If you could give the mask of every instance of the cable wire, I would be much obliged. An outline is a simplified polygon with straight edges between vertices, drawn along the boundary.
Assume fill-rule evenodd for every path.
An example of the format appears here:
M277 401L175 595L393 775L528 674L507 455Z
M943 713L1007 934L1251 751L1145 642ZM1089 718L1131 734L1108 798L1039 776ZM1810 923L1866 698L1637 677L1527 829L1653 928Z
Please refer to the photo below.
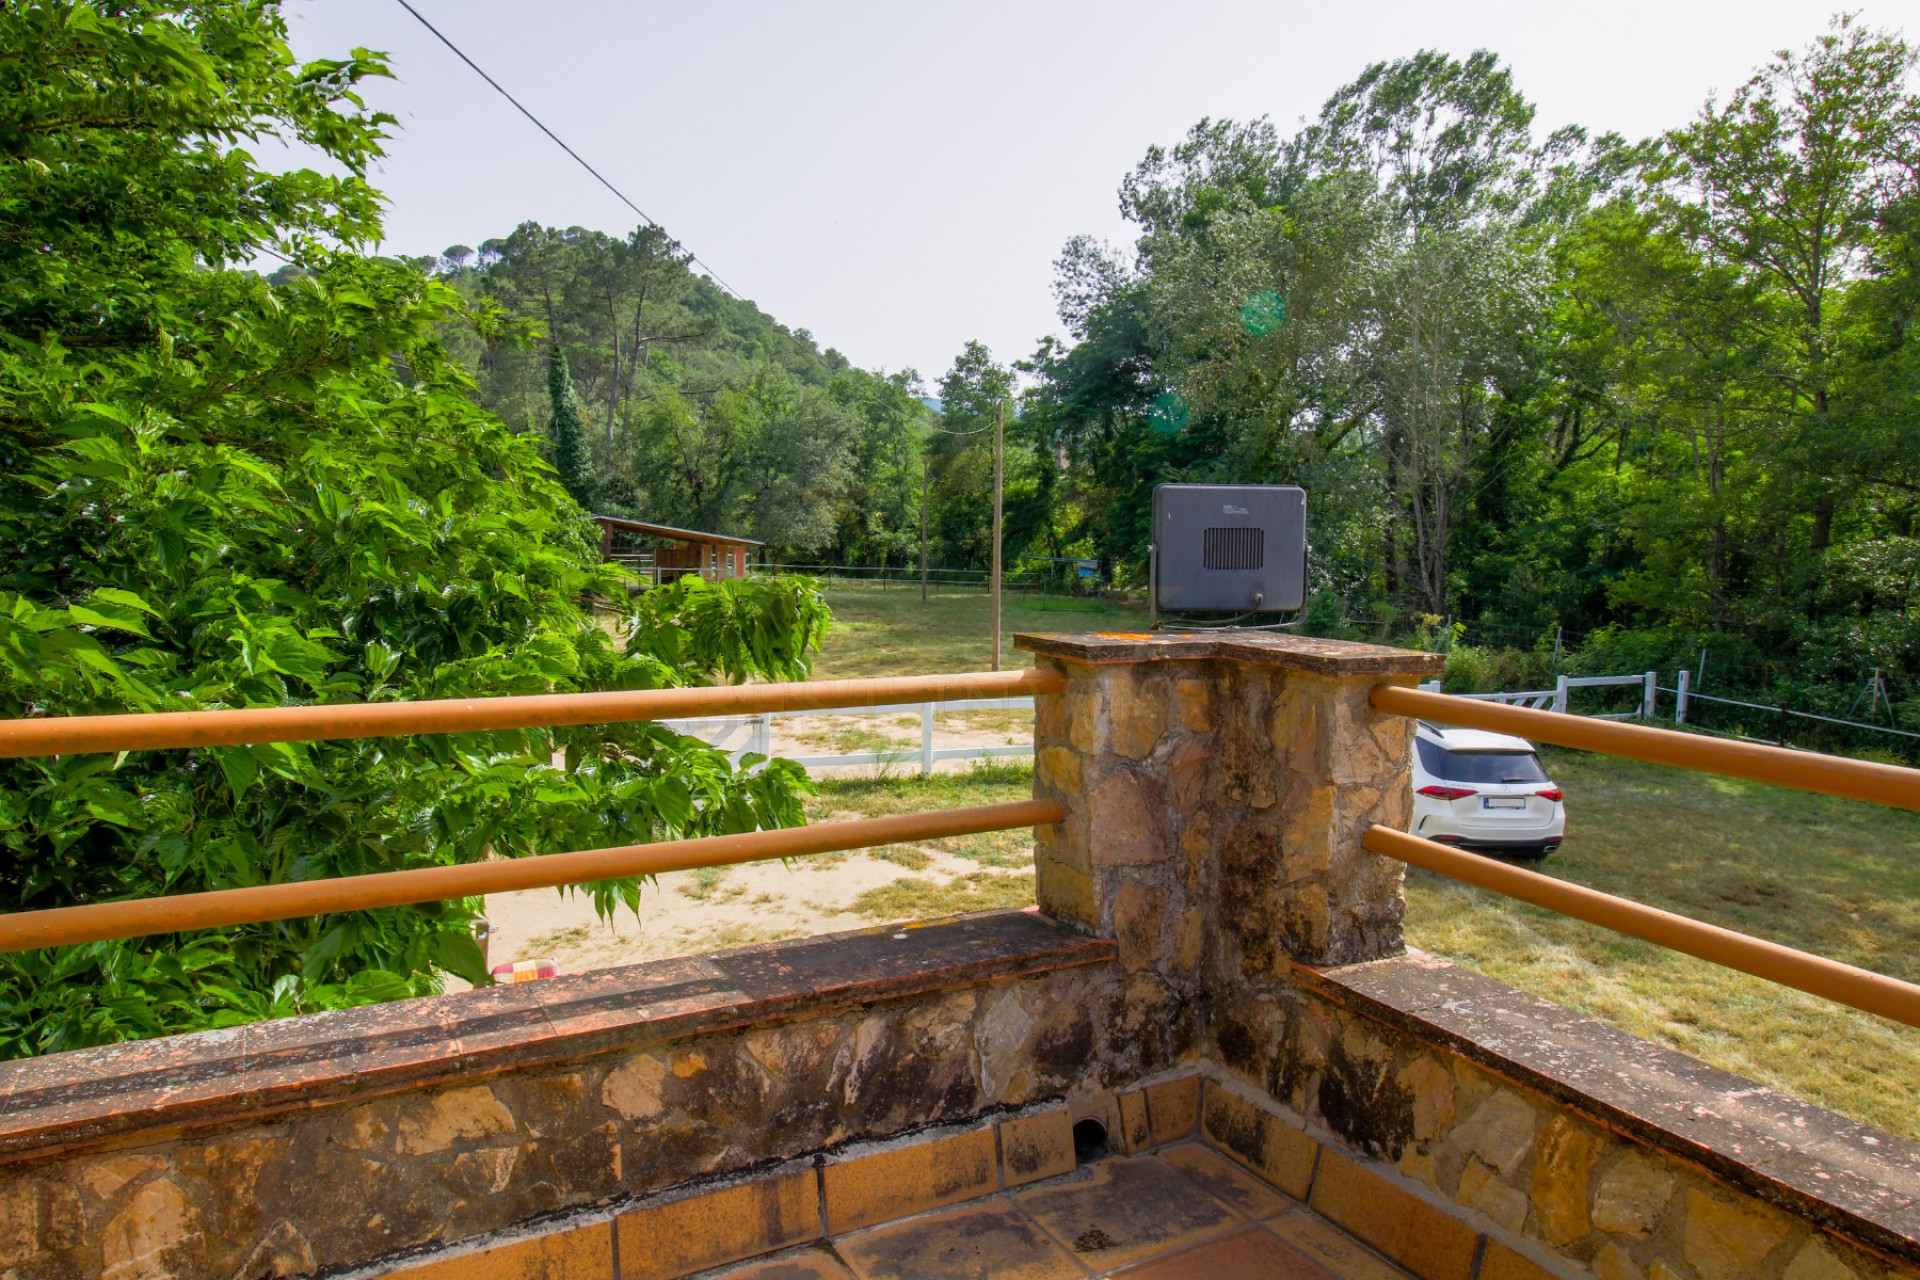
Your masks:
M647 214L486 72L425 17L407 0L395 1L547 136L647 224L657 227L662 225ZM695 255L689 254L689 259L708 274L723 290L739 300L742 296L722 279L711 267Z

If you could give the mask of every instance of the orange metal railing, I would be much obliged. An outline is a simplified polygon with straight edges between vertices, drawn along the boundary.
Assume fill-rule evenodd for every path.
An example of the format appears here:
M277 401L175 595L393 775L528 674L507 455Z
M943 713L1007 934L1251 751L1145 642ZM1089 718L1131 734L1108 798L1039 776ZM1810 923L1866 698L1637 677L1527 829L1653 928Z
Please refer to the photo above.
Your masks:
M1381 686L1372 691L1371 702L1376 710L1465 727L1512 734L1552 744L1907 809L1920 809L1920 770L1750 743L1707 738L1699 735L1462 698L1396 686Z
M1066 816L1060 803L1050 799L467 864L0 914L0 952L212 928L715 866L1054 823ZM1051 669L1002 672L606 693L31 719L0 721L0 758L529 728L710 715L1033 695L1064 691L1066 677Z
M1375 824L1363 835L1368 850L1474 885L1906 1024L1920 1028L1920 986L1522 869ZM1898 807L1920 809L1920 770L1747 743L1731 742L1661 729L1510 706L1393 686L1380 686L1370 696L1375 709L1459 726L1513 734L1537 741Z
M1064 691L1065 675L1053 670L1016 671L812 682L406 702L335 704L208 711L57 717L0 721L0 758L249 744L569 726L735 714L1034 695Z
M1912 1026L1920 1027L1920 986L1593 890L1375 824L1366 832L1362 844L1371 851L1572 917Z
M0 915L0 952L229 926L629 877L1025 827L1063 821L1065 809L1055 800L1020 802L532 857L130 900Z

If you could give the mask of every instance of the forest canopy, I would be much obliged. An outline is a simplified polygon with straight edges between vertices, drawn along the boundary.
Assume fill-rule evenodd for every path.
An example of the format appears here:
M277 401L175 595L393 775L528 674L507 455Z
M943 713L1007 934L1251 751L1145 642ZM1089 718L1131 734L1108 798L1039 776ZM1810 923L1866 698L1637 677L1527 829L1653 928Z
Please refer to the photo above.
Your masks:
M1316 592L1310 626L1365 635L1452 625L1489 646L1528 648L1579 637L1585 662L1606 672L1690 665L1710 646L1719 680L1845 709L1874 667L1891 673L1906 717L1920 722L1920 623L1912 581L1920 556L1920 353L1913 330L1920 280L1920 107L1911 45L1843 16L1804 47L1772 57L1743 84L1660 137L1639 142L1569 127L1543 135L1509 71L1488 51L1461 59L1431 51L1369 66L1291 137L1264 121L1202 120L1176 145L1151 147L1118 192L1138 239L1126 249L1075 238L1058 260L1057 299L1074 340L1039 350L1020 420L1034 486L1056 514L1033 522L1138 581L1152 487L1161 481L1296 482L1309 488Z

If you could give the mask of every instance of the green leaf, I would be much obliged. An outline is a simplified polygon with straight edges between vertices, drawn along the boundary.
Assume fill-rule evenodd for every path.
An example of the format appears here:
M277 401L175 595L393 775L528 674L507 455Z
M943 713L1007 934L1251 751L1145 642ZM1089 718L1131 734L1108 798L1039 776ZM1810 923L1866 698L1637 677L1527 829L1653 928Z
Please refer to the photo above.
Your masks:
M232 800L237 805L258 777L259 768L250 748L242 747L215 747L209 749L219 766L227 782Z
M103 587L95 590L92 596L93 601L104 601L138 611L154 617L160 617L159 612L138 595L122 589L110 587Z
M480 948L471 931L465 928L442 929L434 934L432 954L434 964L475 986L489 985L492 980Z
M133 609L102 600L100 593L96 592L88 604L69 604L67 611L74 622L102 628L128 631L146 638L151 638L145 622L138 612Z

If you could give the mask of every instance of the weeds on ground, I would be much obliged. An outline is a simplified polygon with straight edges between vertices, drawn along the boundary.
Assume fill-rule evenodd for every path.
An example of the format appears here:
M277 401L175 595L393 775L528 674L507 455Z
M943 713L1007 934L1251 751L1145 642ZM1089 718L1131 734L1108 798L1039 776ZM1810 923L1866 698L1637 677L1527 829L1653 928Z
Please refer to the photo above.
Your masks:
M1033 863L1033 836L1028 828L1008 831L988 832L966 836L945 838L932 842L935 848L976 862L985 867L1006 868L1030 867Z
M725 866L694 868L689 874L689 879L676 885L678 892L697 901L708 901L715 896L732 868Z
M870 851L870 856L877 860L901 866L909 870L922 870L932 862L931 855L922 850L911 846L888 845Z
M860 894L851 906L854 912L884 920L925 919L960 913L1000 908L1031 906L1034 900L1034 880L1032 874L1012 874L981 871L954 878L943 885L924 878L906 877Z
M826 592L835 622L814 665L813 679L987 670L991 659L990 602L982 589L936 589L923 605L916 587L834 583ZM1144 610L1091 599L1010 595L1004 598L1002 660L1005 666L1031 666L1031 655L1012 649L1012 636L1019 633L1138 628L1145 626Z
M1008 802L1031 797L1032 765L1025 761L1004 762L978 761L966 772L816 779L817 793L809 803L809 821L823 821L832 816L870 817L935 809Z

